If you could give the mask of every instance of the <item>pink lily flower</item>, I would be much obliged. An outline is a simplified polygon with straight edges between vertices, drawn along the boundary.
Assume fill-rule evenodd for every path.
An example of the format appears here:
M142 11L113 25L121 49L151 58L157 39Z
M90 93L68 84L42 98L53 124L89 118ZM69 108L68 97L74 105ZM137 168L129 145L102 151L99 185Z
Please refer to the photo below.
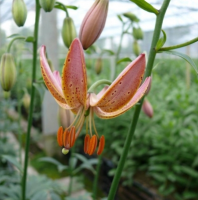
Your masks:
M44 81L48 89L60 106L66 109L70 109L76 115L72 124L64 130L61 126L57 133L57 140L59 145L63 147L62 151L65 155L74 144L80 133L86 118L87 122L87 133L85 137L84 148L85 153L92 155L98 146L97 155L101 154L104 148L105 142L105 138L103 135L99 138L94 121L94 113L100 118L107 119L116 117L127 111L137 103L144 95L152 78L147 77L142 85L140 87L145 69L145 54L142 54L127 66L112 83L110 86L106 86L97 94L87 92L87 79L85 61L82 45L79 39L75 39L71 45L64 64L61 79L59 72L57 71L52 72L48 64L45 53L45 46L41 46L40 56L41 70ZM99 146L98 144L99 139Z

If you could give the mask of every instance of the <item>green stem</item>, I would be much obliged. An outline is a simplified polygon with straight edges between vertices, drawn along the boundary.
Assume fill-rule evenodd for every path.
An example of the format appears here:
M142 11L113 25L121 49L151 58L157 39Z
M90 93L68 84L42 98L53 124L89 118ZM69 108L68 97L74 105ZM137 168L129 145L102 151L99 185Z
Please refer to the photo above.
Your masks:
M137 104L136 106L133 117L132 122L129 129L127 137L125 141L124 148L119 162L118 165L110 190L108 198L108 200L113 200L115 196L119 182L121 175L130 147L136 127L138 121L141 108L143 102L143 98L138 106ZM149 55L145 77L146 77L150 76L152 71L153 65L155 58L156 54L155 49L154 49L156 45L159 38L163 21L165 13L167 9L170 2L170 0L164 0L164 1L160 10L159 15L157 15L154 32Z
M96 171L96 175L94 176L93 191L93 196L92 196L94 200L98 199L97 198L97 192L99 177L101 164L102 162L102 154L98 157L98 161Z
M94 92L95 88L99 86L100 85L105 84L110 85L111 83L111 81L104 79L97 81L92 85L91 86L88 91L89 92Z
M35 16L35 22L34 33L33 52L33 60L32 77L31 96L30 108L29 109L28 123L26 140L25 153L24 168L22 180L22 200L25 200L26 198L26 182L27 176L28 158L29 149L30 139L30 133L32 124L33 108L34 104L35 88L33 85L34 81L35 83L36 75L37 56L37 49L38 35L39 27L40 9L39 0L35 0L36 5Z
M198 37L197 37L193 39L184 43L180 44L167 47L163 47L158 50L160 51L167 51L171 50L176 49L187 46L194 43L198 41Z
M16 36L18 37L13 38L10 42L7 48L7 53L9 53L12 45L15 40L21 39L25 39L25 37L20 36Z
M71 167L73 167L70 161L70 170L71 172L69 185L68 190L68 196L71 196L73 183L73 178L74 174L73 173L74 169ZM74 156L75 148L75 144L72 149L71 147L71 155L70 159L72 159Z

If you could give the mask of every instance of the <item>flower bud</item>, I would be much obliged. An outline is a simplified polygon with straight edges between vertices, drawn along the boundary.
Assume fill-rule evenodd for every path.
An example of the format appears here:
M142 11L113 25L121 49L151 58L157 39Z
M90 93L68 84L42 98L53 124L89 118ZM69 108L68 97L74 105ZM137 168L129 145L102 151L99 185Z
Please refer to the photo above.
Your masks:
M22 101L24 108L25 106L26 111L28 111L29 110L30 102L31 99L29 94L26 92L25 93L23 96Z
M75 26L73 21L72 18L68 17L66 17L63 22L62 33L62 38L64 43L67 48L69 48L71 43L72 43L72 42L77 36Z
M129 19L133 22L139 22L139 20L136 16L136 15L130 12L125 12L127 13L123 13L123 17L124 16Z
M3 96L5 99L9 99L10 97L10 91L6 92L8 91L3 91Z
M0 82L3 90L6 91L10 91L10 90L14 84L16 77L16 69L12 54L8 53L4 53L6 54L3 54L1 59L0 66Z
M100 74L100 73L102 69L102 60L103 59L99 58L96 60L95 69L96 74Z
M142 40L143 38L143 32L141 28L139 27L137 28L133 27L133 35L134 39L138 40Z
M15 22L19 27L24 25L27 17L27 10L26 5L23 0L13 0L12 7L12 15Z
M150 118L154 117L153 116L153 110L152 106L148 100L146 99L145 98L142 106L142 108L143 112Z
M40 4L40 5L43 9L45 12L49 12L53 10L51 9L53 9L55 4L55 0L39 0Z
M145 95L148 95L149 91L150 92L152 81L152 75L151 77L151 81L150 81L147 89L145 93Z
M83 47L86 50L88 48L97 40L101 33L105 25L106 19L107 17L109 0L95 0L95 2L94 3L85 16L81 25L79 36L81 42Z
M133 51L136 56L139 56L140 52L140 47L137 41L135 40L133 43Z
M74 119L74 114L70 111L72 110L67 110L61 107L59 107L58 119L60 126L64 127L65 128L69 127L73 121Z

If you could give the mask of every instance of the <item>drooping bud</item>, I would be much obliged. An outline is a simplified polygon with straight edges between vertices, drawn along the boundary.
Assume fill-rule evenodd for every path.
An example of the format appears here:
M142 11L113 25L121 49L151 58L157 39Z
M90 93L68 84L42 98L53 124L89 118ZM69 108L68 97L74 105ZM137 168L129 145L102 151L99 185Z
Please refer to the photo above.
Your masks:
M16 77L16 69L14 61L12 54L8 53L6 53L2 55L0 66L0 82L3 90L6 91L10 91L10 90L14 84Z
M95 69L96 74L100 74L100 73L102 69L102 60L103 59L99 58L96 60Z
M83 47L86 50L88 48L97 40L101 33L105 25L106 19L107 17L109 0L95 0L95 2L94 3L85 16L81 25L79 36L81 42Z
M133 35L134 39L138 40L142 40L143 38L143 32L141 28L139 27L137 28L133 27Z
M143 112L150 118L154 117L153 116L153 110L152 106L148 100L146 99L145 98L142 106L142 108Z
M74 23L72 19L73 18L67 17L66 17L63 22L62 33L62 38L64 43L67 48L69 48L71 43L72 43L73 40L77 37L76 30Z
M58 116L58 120L60 125L64 128L66 128L70 126L74 119L74 115L71 110L67 110L61 107L59 107Z
M149 91L150 92L152 81L152 75L151 77L151 81L150 81L147 89L145 93L145 95L148 95Z
M40 5L43 9L45 12L49 12L53 10L51 9L53 9L55 4L55 0L39 0Z
M10 97L10 91L6 92L8 91L3 91L3 96L5 99L9 99Z
M140 21L138 17L134 14L130 12L125 12L127 13L123 13L123 16L127 18L133 22L139 22Z
M26 5L23 0L13 0L12 7L12 15L15 22L19 27L24 25L27 17L27 10Z
M133 51L136 56L139 56L140 52L140 47L137 41L135 40L133 43Z
M30 100L30 96L26 91L24 95L23 96L22 101L24 108L25 106L26 111L30 110L29 109L30 103L31 98Z

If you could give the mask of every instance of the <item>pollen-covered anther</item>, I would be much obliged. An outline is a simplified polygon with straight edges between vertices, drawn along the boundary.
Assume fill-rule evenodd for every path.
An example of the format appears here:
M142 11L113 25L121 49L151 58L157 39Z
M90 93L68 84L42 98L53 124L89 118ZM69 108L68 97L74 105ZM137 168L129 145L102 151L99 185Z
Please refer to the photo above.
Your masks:
M103 134L100 139L98 148L97 153L97 155L100 155L103 151L105 144L105 138Z
M90 137L87 133L84 140L84 151L87 155L88 152L90 140Z
M86 152L90 155L91 155L95 152L97 145L97 136L95 135L93 135L90 140L88 148L88 152Z
M75 137L76 131L74 126L73 126L69 129L65 129L63 136L63 144L66 149L70 149L75 143Z
M59 128L57 132L57 139L58 145L62 147L63 145L63 127L62 126L60 127Z

